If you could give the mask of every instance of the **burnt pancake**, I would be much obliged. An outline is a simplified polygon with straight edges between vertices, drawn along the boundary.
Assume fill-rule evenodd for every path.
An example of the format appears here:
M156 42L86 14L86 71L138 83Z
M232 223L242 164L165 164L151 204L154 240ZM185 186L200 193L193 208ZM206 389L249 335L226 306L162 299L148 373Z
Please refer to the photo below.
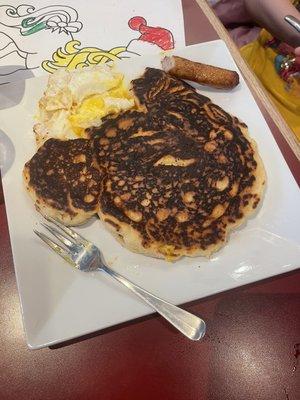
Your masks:
M174 259L183 256L209 255L224 244L230 230L239 225L250 215L257 206L262 195L265 176L263 165L257 151L255 142L249 138L246 125L230 115L205 97L197 93L195 89L159 70L149 68L142 77L132 82L134 92L139 104L139 110L127 111L114 118L108 118L100 128L90 130L90 136L94 136L94 146L98 167L104 170L104 180L99 199L99 215L106 225L123 244L131 250L153 256Z
M158 69L148 68L142 77L132 81L132 89L136 99L136 107L112 117L106 117L100 128L90 128L87 132L90 139L77 139L68 141L48 140L25 166L24 173L27 188L40 211L71 225L80 224L96 213L119 241L130 250L156 257L175 259L184 256L209 255L224 245L230 231L244 222L255 210L262 196L265 179L265 172L254 141L248 135L247 126L199 93L194 88Z
M98 168L93 167L93 150L89 140L83 139L64 141L56 139L48 139L38 150L31 160L26 163L23 172L26 188L34 201L38 210L45 215L51 216L67 225L76 225L84 222L97 212L101 178L101 174Z

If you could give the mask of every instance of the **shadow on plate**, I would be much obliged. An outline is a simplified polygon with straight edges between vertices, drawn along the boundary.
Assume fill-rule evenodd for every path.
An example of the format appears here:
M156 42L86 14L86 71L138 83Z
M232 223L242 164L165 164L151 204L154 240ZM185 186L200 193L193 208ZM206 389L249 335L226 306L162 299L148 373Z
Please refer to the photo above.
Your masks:
M18 66L2 66L0 69L0 110L12 107L20 103L23 97L25 89L25 79L34 77L32 71L25 69L20 69L12 74L9 72L12 70L16 70Z
M0 167L2 179L8 170L9 170L13 163L15 158L15 149L13 144L10 138L0 129Z

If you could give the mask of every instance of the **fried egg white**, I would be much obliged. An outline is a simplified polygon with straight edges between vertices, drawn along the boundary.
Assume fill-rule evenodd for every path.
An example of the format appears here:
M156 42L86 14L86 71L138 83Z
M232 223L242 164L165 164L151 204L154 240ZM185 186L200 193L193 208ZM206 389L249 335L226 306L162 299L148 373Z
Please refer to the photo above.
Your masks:
M124 76L107 65L102 66L96 66L70 71L61 69L52 74L49 78L47 87L42 98L40 99L38 113L34 127L36 141L38 146L42 145L48 138L55 138L64 140L73 139L80 137L86 137L85 129L92 126L96 127L101 125L103 117L109 114L119 113L121 111L134 107L134 99L127 85L124 80Z

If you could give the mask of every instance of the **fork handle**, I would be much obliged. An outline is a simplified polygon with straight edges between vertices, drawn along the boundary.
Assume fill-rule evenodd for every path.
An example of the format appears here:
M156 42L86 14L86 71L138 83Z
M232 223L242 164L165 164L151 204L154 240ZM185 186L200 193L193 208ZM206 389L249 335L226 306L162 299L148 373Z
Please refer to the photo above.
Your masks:
M99 269L105 272L132 291L137 295L167 320L176 328L187 337L192 340L199 340L205 335L206 325L204 321L198 317L180 308L161 299L135 284L112 269L102 264Z

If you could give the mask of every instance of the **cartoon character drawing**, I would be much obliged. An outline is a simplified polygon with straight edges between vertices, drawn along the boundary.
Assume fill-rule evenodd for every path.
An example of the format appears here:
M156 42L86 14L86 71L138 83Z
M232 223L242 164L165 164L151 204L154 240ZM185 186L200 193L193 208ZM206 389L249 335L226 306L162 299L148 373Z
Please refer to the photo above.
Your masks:
M33 5L21 5L16 7L3 4L0 8L0 85L14 80L17 74L24 76L24 72L42 68L50 74L60 68L75 69L105 63L109 63L118 59L134 57L138 55L153 53L174 48L174 39L172 33L167 28L149 26L143 16L134 16L128 22L128 26L131 30L139 32L139 36L123 46L118 46L107 50L97 47L81 47L81 41L73 37L83 29L83 24L78 19L78 12L70 6L56 5L36 9ZM52 59L48 58L52 53Z
M73 34L79 32L82 28L82 24L78 19L77 11L71 7L58 5L45 7L37 9L30 5L21 5L17 7L4 5L0 7L0 84L12 80L12 75L21 70L30 70L39 68L43 60L49 56L49 51L54 51L60 43L63 47L66 42L73 39ZM41 47L40 43L47 44Z
M174 39L172 33L167 29L159 27L152 27L147 25L147 21L142 16L135 16L128 21L128 25L131 29L140 33L140 36L136 39L131 40L127 46L123 46L115 47L109 50L105 50L95 47L88 47L80 48L81 42L77 40L73 40L67 43L64 48L59 48L52 56L52 60L47 60L42 63L42 66L47 72L52 73L59 68L78 69L86 67L90 65L97 65L111 62L118 59L129 58L139 55L155 53L162 50L170 50L174 48Z
M158 48L164 50L170 50L174 48L174 39L172 33L168 29L159 27L152 27L147 25L147 21L141 16L136 16L131 18L128 22L129 27L133 30L139 32L140 34L139 38L133 40L129 43L127 47L127 51L133 52L142 55L142 54L156 52Z

